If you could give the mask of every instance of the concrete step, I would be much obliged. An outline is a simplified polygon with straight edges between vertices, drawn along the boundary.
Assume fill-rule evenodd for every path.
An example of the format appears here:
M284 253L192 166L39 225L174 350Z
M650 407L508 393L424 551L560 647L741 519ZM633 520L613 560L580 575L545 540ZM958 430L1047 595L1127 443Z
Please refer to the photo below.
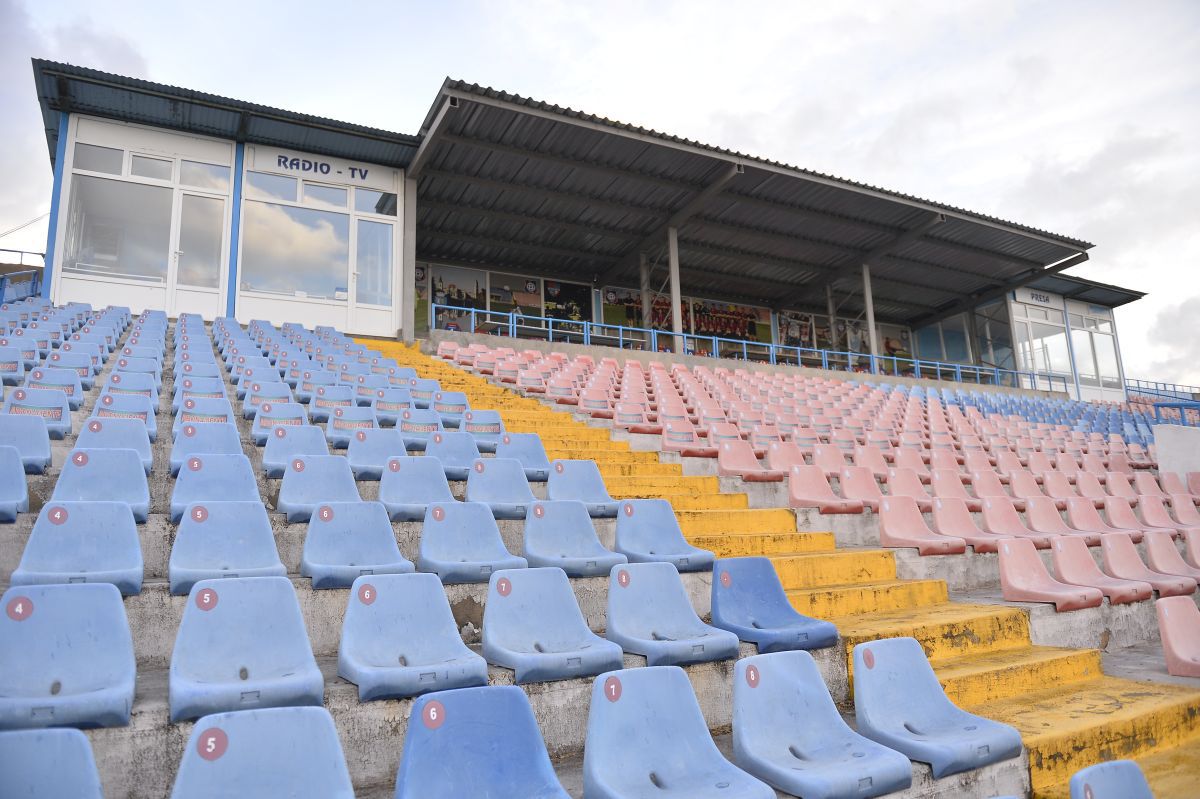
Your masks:
M798 554L831 550L834 546L833 536L829 533L790 533L771 534L749 533L730 533L726 534L696 535L689 537L689 541L695 546L712 551L719 557L769 556Z
M676 511L711 511L748 509L748 502L745 495L733 494L695 494L660 492L653 489L643 490L632 489L624 491L614 491L610 489L610 494L616 499L660 498L668 500Z
M771 560L785 589L810 589L830 586L895 580L895 566L891 552L884 550L835 550L791 555L772 556Z
M636 463L625 463L599 462L597 467L606 482L612 477L628 476L673 477L679 476L679 468L673 464L640 462Z
M1025 695L1048 685L1060 686L1094 680L1101 675L1101 652L1089 649L1068 649L1034 646L975 655L961 656L931 662L949 698L961 707Z
M1152 754L1134 758L1142 769L1157 799L1192 799L1197 794L1197 766L1200 762L1200 736L1195 736L1177 746L1158 750ZM1066 783L1060 783L1040 790L1037 796L1049 799L1070 799Z
M683 532L685 536L716 534L753 532L759 534L796 533L795 516L787 509L756 509L754 510L705 510L683 511L676 514Z
M877 582L826 586L821 588L789 590L787 595L793 607L800 613L818 618L855 617L861 614L887 613L924 608L949 602L945 583L938 581L916 581L882 580Z

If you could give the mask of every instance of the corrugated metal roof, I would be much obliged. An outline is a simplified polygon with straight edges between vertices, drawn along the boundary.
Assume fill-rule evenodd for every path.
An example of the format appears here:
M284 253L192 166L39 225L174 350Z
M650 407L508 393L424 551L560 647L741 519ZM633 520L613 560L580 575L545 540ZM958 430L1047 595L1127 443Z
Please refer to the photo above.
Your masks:
M1069 299L1112 308L1133 302L1145 296L1145 292L1115 286L1063 273L1041 277L1030 283L1030 287L1061 295Z

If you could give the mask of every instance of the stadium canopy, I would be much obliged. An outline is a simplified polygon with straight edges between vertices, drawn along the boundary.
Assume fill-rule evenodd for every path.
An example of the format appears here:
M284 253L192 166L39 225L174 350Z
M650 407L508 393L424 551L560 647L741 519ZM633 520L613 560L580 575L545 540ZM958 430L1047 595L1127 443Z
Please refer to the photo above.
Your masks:
M802 169L456 80L445 80L417 136L393 133L63 64L34 60L34 71L52 159L58 133L57 114L67 111L404 168L417 182L416 258L440 263L483 267L600 285L666 285L665 276L674 271L673 294L825 313L835 308L839 316L873 313L878 320L917 326L935 322L1086 261L1090 243L947 205Z

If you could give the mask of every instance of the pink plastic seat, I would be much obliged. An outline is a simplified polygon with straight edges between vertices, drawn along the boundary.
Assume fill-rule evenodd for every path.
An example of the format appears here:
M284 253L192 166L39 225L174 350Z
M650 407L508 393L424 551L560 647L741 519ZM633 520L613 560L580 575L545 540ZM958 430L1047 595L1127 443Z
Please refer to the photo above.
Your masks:
M999 543L999 570L1003 598L1008 601L1025 602L1053 602L1059 612L1100 606L1104 600L1100 589L1062 583L1052 577L1039 556L1032 541L1022 538L1012 538Z
M613 412L610 395L607 390L595 389L585 389L580 392L578 404L579 409L586 412L594 418L613 419Z
M845 456L842 450L833 445L819 444L813 447L813 454L812 465L819 467L827 477L833 477L839 475L842 470L848 466Z
M1139 555L1130 536L1122 533L1104 534L1101 539L1101 547L1104 571L1111 576L1125 579L1147 582L1162 596L1186 595L1195 593L1197 582L1189 577L1171 575L1152 570L1146 566Z
M1045 474L1042 488L1045 494L1056 501L1060 509L1065 509L1067 499L1076 498L1080 495L1070 483L1064 473L1056 471L1050 471Z
M1169 597L1160 599L1156 603L1156 610L1167 669L1172 676L1189 677L1200 677L1200 609L1189 597Z
M931 487L935 498L958 499L963 501L970 512L979 512L982 508L982 501L969 495L958 473L944 469L932 469Z
M1096 508L1103 508L1105 499L1109 496L1106 492L1096 476L1087 472L1079 472L1075 484L1076 489L1081 496L1091 500Z
M1200 531L1196 530L1190 530L1184 532L1184 553L1185 561L1190 565L1196 567L1200 567Z
M1109 473L1119 473L1129 475L1134 475L1134 470L1127 453L1120 451L1110 451L1107 466Z
M1108 471L1102 458L1095 454L1089 453L1084 454L1081 459L1081 470L1089 472L1095 475L1102 484L1106 482Z
M666 421L661 436L661 447L664 452L676 452L685 457L693 457L716 458L718 453L716 448L705 446L701 443L693 425L687 421Z
M923 482L930 482L931 474L922 457L922 452L911 448L902 447L894 451L893 466L900 468L905 468L914 471Z
M1135 514L1130 503L1126 499L1118 497L1106 497L1103 506L1104 512L1110 526L1130 535L1135 543L1140 543L1147 527Z
M1200 528L1200 513L1197 509L1190 494L1174 494L1169 496L1168 502L1174 519L1187 529Z
M986 452L980 451L967 451L963 453L964 457L963 469L968 473L979 472L989 472L993 471L994 465L994 461Z
M1025 520L1029 528L1037 532L1055 536L1077 536L1083 538L1087 546L1097 546L1100 542L1099 538L1100 534L1095 532L1078 530L1071 527L1064 521L1054 501L1047 497L1031 497L1026 500Z
M1019 456L1010 450L1003 449L996 452L996 464L995 471L1011 481L1012 472L1024 469L1024 464Z
M884 497L873 475L866 468L853 466L842 469L839 478L841 493L848 499L861 501L867 509L878 512L880 503Z
M643 407L635 403L617 402L613 410L613 428L625 429L634 434L645 434L658 435L662 433L662 425L650 422Z
M789 472L794 465L807 465L802 450L796 443L784 441L786 442L773 442L767 446L765 459L767 469Z
M1055 456L1054 462L1055 464L1055 472L1063 474L1070 483L1076 483L1078 474L1083 471L1077 459L1070 453L1060 453Z
M1182 524L1171 517L1167 510L1166 506L1161 498L1150 496L1143 496L1138 503L1137 511L1146 528L1164 529L1176 531L1175 537L1179 537L1182 531L1190 529L1191 525Z
M1011 473L1009 486L1014 499L1025 501L1031 499L1046 498L1038 484L1036 477L1030 472L1026 470L1017 470ZM1065 508L1065 503L1055 502L1061 507Z
M888 496L903 496L912 498L922 513L932 512L932 498L925 488L917 474L910 469L904 468L891 468L887 474Z
M1049 457L1045 452L1039 451L1034 451L1028 454L1026 468L1039 482L1043 480L1046 473L1054 471L1054 467Z
M931 471L937 469L944 469L951 470L955 472L961 472L961 459L954 451L941 449L929 451L929 468Z
M1200 498L1193 492L1189 489L1185 480L1179 473L1171 472L1160 472L1159 479L1165 492L1169 495L1173 496L1178 495L1185 495L1190 497L1194 503Z
M1012 502L1017 510L1024 510L1024 501L1018 498L1012 498L1002 485L999 476L994 472L989 471L985 472L973 472L970 477L975 496L982 500L990 497L997 498Z
M889 467L881 450L871 445L859 445L854 448L853 465L868 469L877 478L883 479L888 475Z
M1061 536L1054 539L1051 549L1053 569L1058 580L1068 584L1091 587L1099 590L1114 604L1120 604L1150 599L1154 590L1149 583L1112 577L1102 572L1089 552L1087 544L1082 539L1071 536Z
M1200 582L1200 568L1191 567L1184 559L1176 547L1174 540L1169 533L1162 531L1147 531L1145 539L1146 557L1147 566L1151 569L1166 574L1188 577Z
M1131 505L1136 505L1140 499L1140 495L1133 486L1128 476L1123 474L1107 473L1102 481L1108 495L1122 498L1128 500Z
M749 443L740 439L722 439L718 444L717 466L719 476L738 477L748 482L782 482L787 474L782 471L766 469L762 466Z
M1038 549L1048 549L1051 536L1029 529L1021 519L1012 501L1002 497L985 497L982 501L982 526L984 530L995 535L1032 539Z
M789 506L795 508L816 508L823 514L857 514L865 511L863 502L838 497L833 491L823 472L818 466L796 465L791 468L788 476L789 492Z
M922 513L913 499L907 496L889 496L884 498L880 504L879 530L881 545L887 547L916 547L920 555L943 555L965 553L966 541L961 538L943 535L931 530L924 520Z
M1146 496L1158 497L1162 499L1166 499L1168 495L1163 491L1154 475L1144 471L1133 474L1133 486L1139 495Z

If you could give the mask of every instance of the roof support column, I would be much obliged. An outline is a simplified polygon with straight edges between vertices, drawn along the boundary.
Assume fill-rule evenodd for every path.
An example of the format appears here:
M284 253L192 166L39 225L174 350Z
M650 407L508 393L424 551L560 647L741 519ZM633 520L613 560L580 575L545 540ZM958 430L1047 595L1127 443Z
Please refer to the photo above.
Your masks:
M836 308L832 283L826 283L825 288L827 312L829 319L830 348L835 351L839 349L837 337L837 330L835 320Z
M867 331L869 339L869 353L873 356L878 355L877 335L873 302L870 268L869 264L863 263L862 268L864 305L867 321Z
M684 343L682 338L683 328L682 299L681 299L678 232L676 227L672 226L667 229L671 313L674 349L677 354L682 354L684 350Z
M405 176L403 180L403 201L402 206L403 216L401 236L400 283L398 294L401 302L399 318L399 338L410 345L415 339L416 269L416 250L417 178Z
M647 328L651 327L652 313L652 302L649 264L647 256L644 252L639 254L639 280L642 327Z

